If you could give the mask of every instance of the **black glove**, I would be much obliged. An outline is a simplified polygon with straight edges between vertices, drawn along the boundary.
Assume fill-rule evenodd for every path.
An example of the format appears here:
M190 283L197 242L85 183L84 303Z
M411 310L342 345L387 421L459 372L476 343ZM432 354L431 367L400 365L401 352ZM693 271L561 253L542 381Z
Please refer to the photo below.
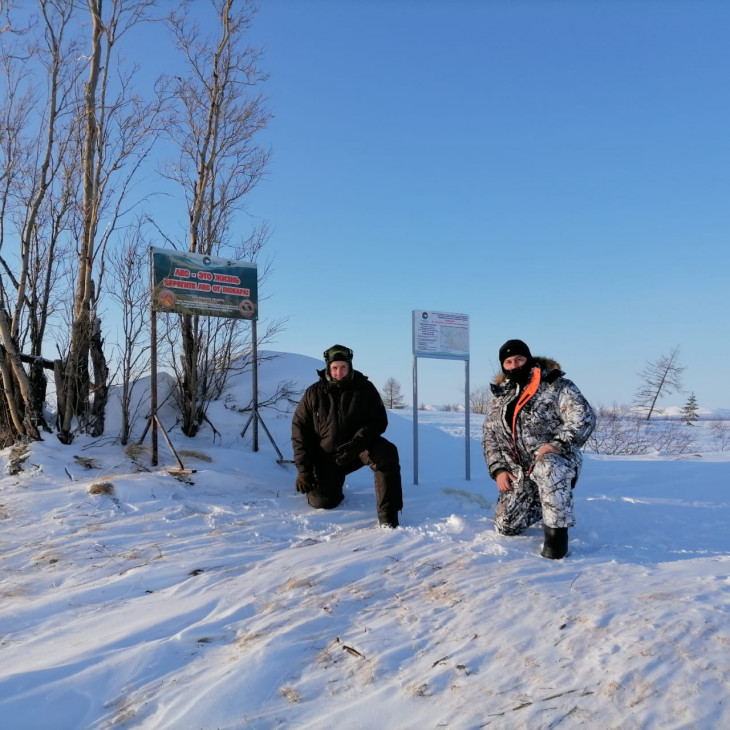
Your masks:
M338 466L342 466L354 460L358 456L362 449L357 441L349 441L339 446L336 451L335 456L335 462Z
M315 484L313 479L310 474L306 472L302 472L297 475L295 486L296 486L296 491L305 495L315 489Z

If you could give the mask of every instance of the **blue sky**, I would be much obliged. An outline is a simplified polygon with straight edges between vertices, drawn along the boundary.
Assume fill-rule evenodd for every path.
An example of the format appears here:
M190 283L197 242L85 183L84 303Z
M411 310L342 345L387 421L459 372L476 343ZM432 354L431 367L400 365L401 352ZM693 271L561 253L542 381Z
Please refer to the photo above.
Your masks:
M471 385L478 386L492 380L499 344L513 336L526 340L534 353L555 357L594 404L629 403L644 365L680 345L686 393L668 398L662 405L682 405L692 391L703 408L730 408L728 308L730 194L730 3L698 0L562 2L390 0L264 0L254 22L250 39L264 48L263 68L271 75L263 89L274 117L263 137L274 153L269 173L248 200L251 217L268 221L274 231L267 250L275 270L262 289L261 318L290 317L287 328L270 347L317 357L332 343L348 344L355 352L355 363L379 388L389 376L398 379L409 403L412 389L411 311L419 308L470 315ZM463 402L464 368L461 363L419 359L419 400L429 403Z

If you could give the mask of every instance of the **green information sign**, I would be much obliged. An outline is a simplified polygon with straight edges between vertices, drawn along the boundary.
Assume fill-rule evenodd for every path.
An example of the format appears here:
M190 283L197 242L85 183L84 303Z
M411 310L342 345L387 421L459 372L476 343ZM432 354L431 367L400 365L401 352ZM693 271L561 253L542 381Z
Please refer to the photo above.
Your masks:
M221 317L236 319L258 320L257 281L257 264L236 261L199 254L181 252L167 249L151 248L152 287L152 306L155 311Z

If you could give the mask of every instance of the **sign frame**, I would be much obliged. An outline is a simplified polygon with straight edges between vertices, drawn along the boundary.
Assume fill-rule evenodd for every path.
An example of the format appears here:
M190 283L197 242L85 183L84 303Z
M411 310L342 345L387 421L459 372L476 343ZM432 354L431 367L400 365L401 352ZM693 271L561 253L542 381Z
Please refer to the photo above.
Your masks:
M465 419L465 479L470 481L470 394L469 371L470 360L469 341L469 315L432 310L412 310L413 388L413 453L414 485L418 484L418 357L440 359L463 360L465 364L465 401L464 405Z

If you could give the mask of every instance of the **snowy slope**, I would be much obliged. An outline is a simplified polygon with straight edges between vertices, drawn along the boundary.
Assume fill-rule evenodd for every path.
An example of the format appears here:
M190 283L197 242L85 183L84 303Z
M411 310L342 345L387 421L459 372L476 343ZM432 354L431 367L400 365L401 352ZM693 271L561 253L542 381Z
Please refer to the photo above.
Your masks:
M31 446L19 466L18 452L1 452L5 471L0 481L0 725L8 729L153 728L465 729L481 728L716 728L730 726L727 679L730 675L730 454L702 450L689 458L588 458L576 493L578 524L571 532L570 556L562 562L540 559L540 526L515 539L496 535L492 522L496 488L486 475L480 451L478 416L472 416L471 481L464 480L463 413L419 412L419 485L413 485L411 412L391 412L388 435L401 449L405 496L401 530L376 528L372 476L364 468L347 479L345 502L333 512L312 511L294 490L294 468L280 465L264 433L254 454L250 434L239 436L247 417L230 406L249 402L250 382L243 375L209 415L221 435L185 439L169 422L170 435L185 464L196 472L183 481L165 472L175 462L161 440L161 467L151 469L148 451L125 453L117 444L80 438L68 448L52 437ZM308 357L284 355L261 366L261 392L285 377L307 386L321 365ZM280 449L290 459L289 414L267 409L262 415Z

